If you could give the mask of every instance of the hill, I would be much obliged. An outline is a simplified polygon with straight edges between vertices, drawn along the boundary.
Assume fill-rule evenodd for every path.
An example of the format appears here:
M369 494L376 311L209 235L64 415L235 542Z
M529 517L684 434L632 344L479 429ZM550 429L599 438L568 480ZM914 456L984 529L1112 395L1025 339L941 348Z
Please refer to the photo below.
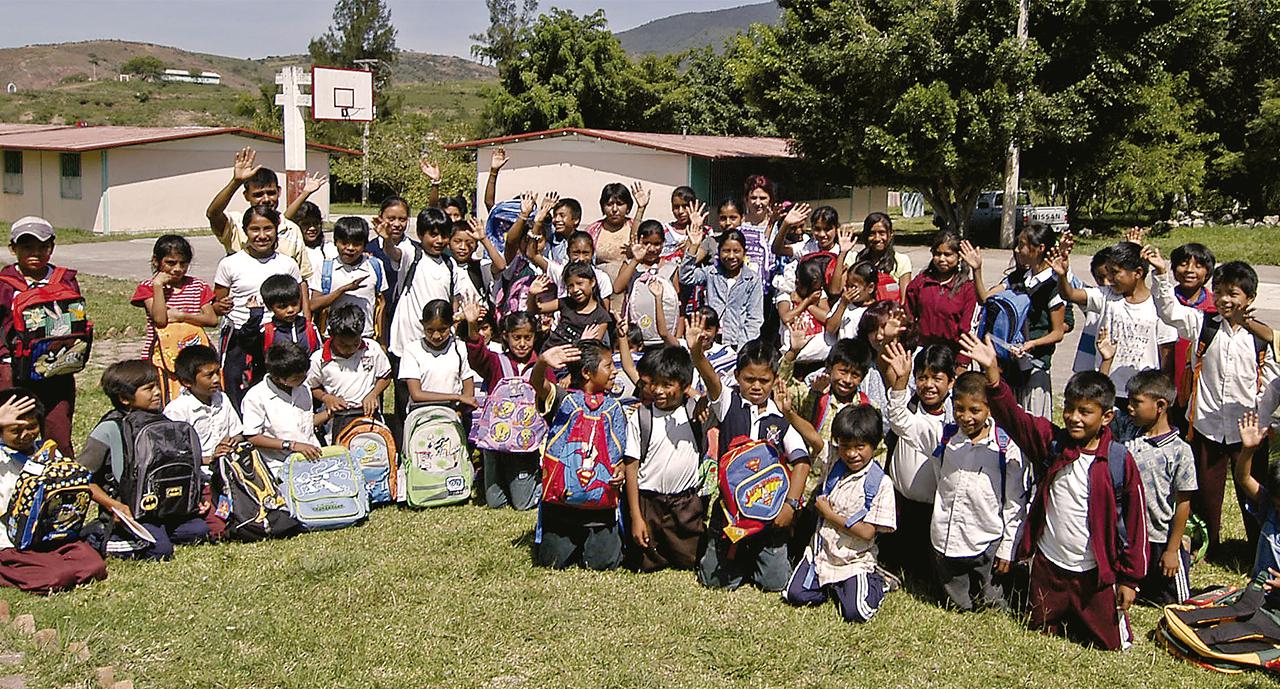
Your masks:
M710 46L718 50L729 37L748 28L753 23L776 24L781 11L774 1L713 11L684 13L652 21L635 28L616 34L625 50L633 54L671 54L694 48Z
M283 65L310 63L305 55L278 56L259 59L247 59L192 52L169 46L117 40L94 40L69 43L38 45L0 49L0 84L15 83L20 91L49 89L65 82L88 81L96 74L99 81L114 80L122 64L135 57L154 56L170 68L214 71L221 75L223 84L234 89L256 89L258 84L270 82L275 72ZM496 70L462 58L403 51L393 74L393 80L399 83L485 80L495 77Z

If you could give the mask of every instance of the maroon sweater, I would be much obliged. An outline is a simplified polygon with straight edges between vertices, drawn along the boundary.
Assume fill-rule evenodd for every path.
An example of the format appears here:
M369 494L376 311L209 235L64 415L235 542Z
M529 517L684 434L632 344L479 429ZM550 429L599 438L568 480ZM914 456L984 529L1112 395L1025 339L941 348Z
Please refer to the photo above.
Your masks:
M907 309L915 319L920 345L943 344L954 347L962 332L969 332L976 304L976 294L971 284L965 283L954 292L949 285L943 285L927 273L923 271L909 283L906 289L904 302Z
M1148 569L1148 551L1145 504L1141 476L1136 464L1126 450L1124 478L1119 504L1128 539L1121 539L1118 527L1117 503L1107 459L1112 438L1108 427L1103 427L1094 459L1088 471L1088 514L1089 546L1097 562L1099 585L1105 587L1115 583L1134 586L1145 577ZM1017 549L1018 560L1033 556L1045 526L1049 486L1055 476L1079 457L1082 450L1064 431L1044 418L1030 415L1019 407L1011 389L1003 382L988 391L990 408L997 424L1008 431L1021 450L1025 459L1035 470L1036 494L1031 504Z

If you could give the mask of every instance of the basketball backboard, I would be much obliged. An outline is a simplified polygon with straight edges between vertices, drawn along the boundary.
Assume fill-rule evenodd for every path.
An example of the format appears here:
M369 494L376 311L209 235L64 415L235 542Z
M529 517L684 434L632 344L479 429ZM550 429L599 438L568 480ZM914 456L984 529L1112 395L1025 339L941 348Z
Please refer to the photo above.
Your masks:
M374 120L374 98L373 75L372 71L314 66L312 70L312 115L314 120L332 120L365 122Z

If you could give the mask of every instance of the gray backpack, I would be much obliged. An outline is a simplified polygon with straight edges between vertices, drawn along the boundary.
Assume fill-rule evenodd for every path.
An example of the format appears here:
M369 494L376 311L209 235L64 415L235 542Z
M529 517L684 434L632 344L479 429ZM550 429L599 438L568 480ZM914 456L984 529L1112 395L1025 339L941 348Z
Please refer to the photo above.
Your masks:
M198 434L189 423L170 420L157 412L133 411L119 416L124 450L124 464L119 487L119 498L129 506L136 520L150 522L184 521L197 516L203 488L201 443Z

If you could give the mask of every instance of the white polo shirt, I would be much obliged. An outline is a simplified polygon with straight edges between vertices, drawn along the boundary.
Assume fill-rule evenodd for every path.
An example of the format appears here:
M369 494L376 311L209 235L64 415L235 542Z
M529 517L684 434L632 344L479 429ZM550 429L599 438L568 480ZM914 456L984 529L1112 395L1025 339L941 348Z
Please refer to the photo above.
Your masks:
M243 432L246 437L262 435L275 439L320 446L314 429L313 398L306 384L297 385L291 392L283 391L269 376L254 386L247 392L242 402ZM260 449L260 455L278 479L288 453L282 450Z
M441 256L433 256L424 253L407 289L400 297L393 318L390 336L390 351L402 357L411 343L421 340L424 335L421 322L423 306L434 300L452 301L454 297L479 299L479 295L462 269L455 265L450 266L451 259ZM399 280L403 281L414 259L414 251L403 252L399 270Z
M353 304L360 308L365 316L364 337L372 337L374 332L374 316L376 300L379 295L384 295L389 289L385 268L379 259L365 255L360 261L353 265L346 264L339 259L333 259L331 263L322 263L320 267L320 276L310 287L327 294L332 293L342 287L363 277L364 281L358 287L344 293L329 307L330 311L339 306L346 304ZM324 276L326 272L330 275L328 289L324 289Z
M212 456L219 442L229 437L241 435L243 428L239 416L222 391L215 391L211 397L210 404L206 405L186 388L164 408L163 413L165 417L175 421L185 421L194 427L201 441L201 452L204 457Z
M309 388L321 388L327 393L341 398L349 404L358 406L373 389L378 379L390 377L392 372L389 360L379 343L370 338L365 338L360 349L351 356L345 358L334 355L326 360L324 347L316 351L311 355L311 365L305 384Z
M214 277L214 287L228 287L233 306L227 317L237 329L248 321L251 299L261 303L261 285L269 277L279 274L289 275L301 283L302 276L297 263L291 258L279 252L274 253L263 259L256 258L241 250L223 258L218 264Z
M479 379L470 365L464 343L452 336L441 350L428 348L421 337L406 348L401 357L398 379L418 379L423 391L445 394L461 394L463 381Z

